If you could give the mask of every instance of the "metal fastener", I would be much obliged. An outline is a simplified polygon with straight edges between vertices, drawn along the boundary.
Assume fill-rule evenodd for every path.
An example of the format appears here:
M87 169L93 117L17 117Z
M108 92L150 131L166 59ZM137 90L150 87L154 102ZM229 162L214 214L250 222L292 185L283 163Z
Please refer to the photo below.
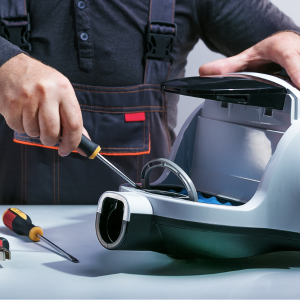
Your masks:
M85 33L81 33L80 37L82 41L84 41L88 40L89 37L87 33L83 32Z
M78 6L80 9L84 9L86 7L86 3L84 1L80 1L78 2Z

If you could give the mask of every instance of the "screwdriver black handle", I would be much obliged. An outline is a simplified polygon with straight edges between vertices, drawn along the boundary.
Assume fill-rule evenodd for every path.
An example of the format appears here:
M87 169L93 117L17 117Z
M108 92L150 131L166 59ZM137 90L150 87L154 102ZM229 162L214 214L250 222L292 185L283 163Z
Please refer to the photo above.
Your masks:
M86 154L89 159L94 159L97 155L100 152L101 148L100 146L96 144L85 136L85 135L82 134L81 141L78 147L78 148Z
M31 240L36 242L40 240L40 238L36 235L38 234L42 236L43 236L43 231L40 227L33 225L31 220L30 217L23 212L16 208L8 208L4 213L2 218L3 220L4 225L19 235L23 235L28 236Z

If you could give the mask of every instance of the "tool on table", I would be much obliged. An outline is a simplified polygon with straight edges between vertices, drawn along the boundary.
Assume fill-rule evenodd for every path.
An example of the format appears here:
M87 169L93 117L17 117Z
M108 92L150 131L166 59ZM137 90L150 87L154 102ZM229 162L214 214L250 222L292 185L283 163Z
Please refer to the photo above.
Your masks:
M86 154L89 159L93 159L96 157L106 164L106 165L119 175L124 179L132 186L137 189L142 190L149 193L164 195L165 196L178 197L182 199L189 199L189 196L174 192L163 190L157 190L144 188L137 184L129 178L122 172L116 167L107 160L99 153L101 149L101 147L89 139L84 135L82 134L81 142L80 143L78 147L78 148ZM173 172L177 173L181 173L182 171L179 167L173 164L170 168ZM164 167L166 167L167 162L171 163L170 161L166 160L165 159L164 165L165 163ZM195 192L194 195L198 195Z
M1 261L5 261L7 259L11 260L11 254L9 250L9 244L8 240L2 237L0 237L0 259Z
M56 250L60 254L64 257L71 261L75 263L79 262L77 259L60 248L44 237L42 228L39 227L32 224L30 217L23 212L16 208L9 208L4 212L3 217L3 221L4 225L14 232L20 235L24 235L29 237L33 241L37 242L41 239Z

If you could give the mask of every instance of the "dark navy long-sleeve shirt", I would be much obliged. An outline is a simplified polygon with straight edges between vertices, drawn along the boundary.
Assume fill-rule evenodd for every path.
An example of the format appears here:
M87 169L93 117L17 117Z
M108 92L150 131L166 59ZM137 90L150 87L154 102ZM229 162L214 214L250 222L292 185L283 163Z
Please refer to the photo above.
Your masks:
M75 24L75 15L74 10L80 8L74 7L73 0L27 0L28 7L31 17L31 42L33 50L29 54L56 69L69 78L71 82L76 83L103 86L129 86L139 84L143 81L144 70L143 57L145 50L145 31L148 20L149 0L121 0L89 1L89 11L93 43L94 65L93 69L87 72L79 68ZM175 10L175 22L178 28L178 36L173 53L174 63L171 68L170 79L181 75L186 62L186 57L198 40L202 39L211 50L219 52L227 56L237 54L277 31L290 29L298 31L299 29L292 21L267 0L177 0ZM1 38L0 38L0 65L20 51L15 47Z
M145 51L145 33L148 20L149 0L121 0L89 1L89 13L93 47L93 68L87 71L80 68L78 56L77 37L75 22L75 9L79 9L72 0L27 0L28 8L31 18L31 38L32 50L29 54L37 59L61 72L73 83L101 86L133 86L143 82L144 68L143 58ZM169 79L183 76L187 56L199 39L203 40L210 49L228 56L235 55L274 33L281 30L300 30L290 18L285 15L267 0L177 0L175 10L175 20L178 30L178 34L173 52L174 62L171 67ZM0 37L0 65L20 52L18 48ZM169 103L168 111L170 128L175 127L176 121L176 105Z

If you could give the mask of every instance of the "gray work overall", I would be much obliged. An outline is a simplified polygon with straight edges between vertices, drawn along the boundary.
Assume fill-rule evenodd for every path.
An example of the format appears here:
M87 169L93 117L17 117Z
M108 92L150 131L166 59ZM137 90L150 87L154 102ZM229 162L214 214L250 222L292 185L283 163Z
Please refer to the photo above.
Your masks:
M168 79L171 64L170 53L162 53L160 59L153 49L148 49L150 54L145 57L145 66L144 81L135 86L115 87L89 86L73 83L74 89L82 111L84 126L89 133L92 140L100 144L103 154L135 182L139 182L141 169L150 159L161 157L167 157L171 148L171 141L168 128L167 111L167 101L160 89L160 83ZM43 146L38 138L33 138L23 134L14 133L14 137L2 118L0 124L0 145L1 149L0 164L0 182L7 175L13 174L20 177L19 186L12 192L6 193L3 184L0 193L0 203L37 204L96 204L100 195L107 190L115 190L125 181L99 161L92 161L76 153L71 153L68 157L60 158L57 152L57 145L50 147ZM151 0L149 11L149 24L148 45L159 43L160 35L167 35L174 37L176 30L176 25L169 24L174 22L175 0ZM76 27L80 67L88 71L91 66L91 56L92 46L82 33L89 34L89 24L86 20L85 9L78 9L80 0L75 0ZM9 26L19 26L15 18L27 16L26 3L22 0L10 0L8 5L0 5L1 19ZM10 156L21 156L21 165L11 165Z

